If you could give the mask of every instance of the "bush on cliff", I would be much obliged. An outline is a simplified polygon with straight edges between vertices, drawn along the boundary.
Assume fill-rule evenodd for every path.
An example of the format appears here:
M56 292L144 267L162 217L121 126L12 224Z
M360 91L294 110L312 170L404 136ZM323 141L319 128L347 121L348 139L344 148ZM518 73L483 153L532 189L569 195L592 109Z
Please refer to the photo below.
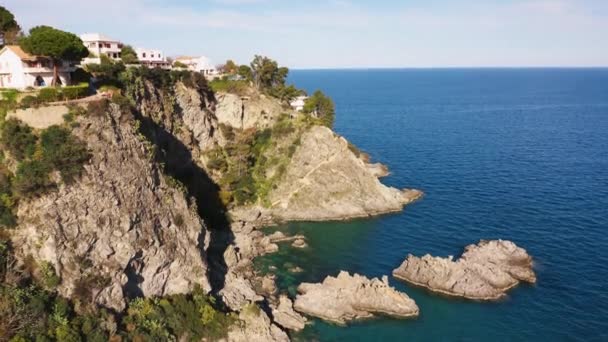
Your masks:
M133 300L130 304L123 322L125 330L124 336L131 340L176 340L187 339L193 341L208 340L206 339L216 340L225 336L227 328L232 322L232 317L214 309L214 299L206 294L199 288L195 288L191 295L179 294L160 299L140 298Z
M65 128L58 126L52 126L42 131L40 139L40 144L44 163L56 170L60 171L63 182L70 183L77 176L81 173L84 163L90 159L90 155L85 144L81 141L72 135L70 131Z
M4 122L1 131L0 143L5 151L9 152L12 157L19 161L23 160L30 157L34 154L36 146L37 138L30 127L16 119L12 118Z

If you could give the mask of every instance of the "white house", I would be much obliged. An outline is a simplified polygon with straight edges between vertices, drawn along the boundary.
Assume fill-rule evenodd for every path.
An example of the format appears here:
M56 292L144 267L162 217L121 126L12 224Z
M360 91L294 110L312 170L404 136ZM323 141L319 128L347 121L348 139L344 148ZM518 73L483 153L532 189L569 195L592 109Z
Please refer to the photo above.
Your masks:
M294 100L290 102L290 106L294 109L298 111L302 111L304 108L305 102L308 97L306 96L299 96L294 99Z
M135 51L137 55L139 61L143 66L153 67L170 68L171 64L167 60L163 52L164 51L152 49L136 48Z
M98 33L86 33L80 35L81 40L91 53L98 57L102 54L104 54L110 58L115 60L120 59L120 55L123 44L119 41L108 37Z
M194 57L184 56L175 58L175 62L179 62L185 64L189 70L196 71L201 73L207 77L213 77L217 75L218 71L216 67L212 64L210 59L204 56Z
M54 74L54 65L52 60L46 57L30 55L22 50L19 46L14 45L10 45L0 49L0 87L22 89L29 87L41 87L51 85ZM58 69L59 80L62 86L70 84L70 72L74 72L75 68L65 61Z

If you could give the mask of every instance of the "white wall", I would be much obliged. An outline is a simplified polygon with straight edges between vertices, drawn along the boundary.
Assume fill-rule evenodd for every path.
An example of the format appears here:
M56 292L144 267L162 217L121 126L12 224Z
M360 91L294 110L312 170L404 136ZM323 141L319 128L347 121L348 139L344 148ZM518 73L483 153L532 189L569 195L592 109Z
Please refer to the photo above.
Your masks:
M25 82L23 70L24 66L22 61L13 51L9 49L5 49L4 53L0 54L0 87L9 88L15 88L22 89L28 86Z

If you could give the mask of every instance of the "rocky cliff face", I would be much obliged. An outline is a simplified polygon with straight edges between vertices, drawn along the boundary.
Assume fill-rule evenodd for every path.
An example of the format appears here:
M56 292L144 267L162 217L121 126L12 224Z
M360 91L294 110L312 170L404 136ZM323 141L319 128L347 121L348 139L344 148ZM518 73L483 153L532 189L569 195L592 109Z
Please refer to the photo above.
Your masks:
M335 220L369 216L402 210L403 206L422 196L420 192L404 191L385 186L378 179L377 167L372 167L353 153L349 148L347 141L324 126L313 126L301 136L301 144L294 154L283 178L270 194L271 210L272 215L282 220L304 220L308 221Z
M169 186L161 171L152 160L153 151L136 129L132 114L124 114L113 104L107 115L81 117L73 133L86 143L92 156L81 178L71 185L63 185L56 191L20 204L18 214L21 224L13 239L17 254L24 258L29 255L52 263L61 279L58 290L64 296L91 302L120 311L124 309L126 298L139 295L158 296L189 292L196 283L209 291L205 253L209 239L208 231L197 214L195 205L189 204L183 192Z

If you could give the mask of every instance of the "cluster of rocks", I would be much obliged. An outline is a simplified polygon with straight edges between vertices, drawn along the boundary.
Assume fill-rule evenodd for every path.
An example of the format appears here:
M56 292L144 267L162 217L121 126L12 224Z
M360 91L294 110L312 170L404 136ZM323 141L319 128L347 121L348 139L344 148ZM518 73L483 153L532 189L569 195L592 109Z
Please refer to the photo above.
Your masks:
M500 240L483 241L467 246L463 255L455 262L452 257L443 258L426 255L420 258L409 254L407 258L399 267L393 271L393 276L413 284L425 287L432 291L448 295L480 300L493 300L504 296L505 292L516 285L521 281L531 283L536 282L536 277L532 267L532 259L525 250L517 246L513 242Z
M372 317L377 314L385 315L402 318L414 317L419 314L419 309L415 302L405 294L400 292L389 286L387 277L385 275L382 280L375 278L371 280L358 274L351 275L343 271L336 277L329 276L321 283L316 284L310 283L302 283L298 288L299 295L295 299L294 308L300 312L339 324L344 324L352 320Z

